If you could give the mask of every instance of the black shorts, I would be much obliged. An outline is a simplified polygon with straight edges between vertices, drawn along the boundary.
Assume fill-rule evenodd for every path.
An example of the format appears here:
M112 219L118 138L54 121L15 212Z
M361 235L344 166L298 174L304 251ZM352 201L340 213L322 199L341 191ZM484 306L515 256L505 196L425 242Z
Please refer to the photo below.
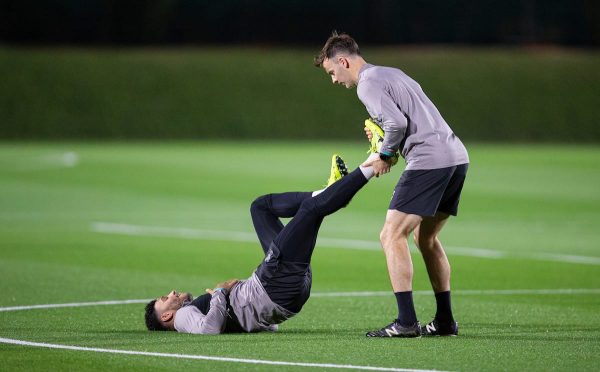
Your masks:
M409 214L415 214L423 217L428 216L434 216L438 211L444 213L456 216L458 209L459 200L468 168L468 164L464 164L445 168L424 170L410 170L404 171L398 183L395 188L389 208Z

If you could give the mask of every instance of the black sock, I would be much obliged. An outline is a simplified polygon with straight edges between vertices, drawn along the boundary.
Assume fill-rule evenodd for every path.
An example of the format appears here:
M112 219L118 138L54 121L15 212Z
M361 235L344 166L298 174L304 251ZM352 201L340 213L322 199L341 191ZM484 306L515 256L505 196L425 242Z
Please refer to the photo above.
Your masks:
M450 290L445 292L436 293L435 296L437 305L437 309L436 313L435 318L438 322L445 323L450 323L454 321L451 308L451 301Z
M414 325L417 321L416 314L413 302L412 291L407 291L403 292L394 292L397 301L398 309L398 315L397 322L403 326L409 326Z

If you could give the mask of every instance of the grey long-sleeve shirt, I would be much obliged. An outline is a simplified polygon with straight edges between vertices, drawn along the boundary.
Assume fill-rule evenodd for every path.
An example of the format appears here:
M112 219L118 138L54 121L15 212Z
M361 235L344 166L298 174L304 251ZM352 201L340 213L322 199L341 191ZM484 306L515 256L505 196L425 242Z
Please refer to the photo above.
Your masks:
M277 325L290 318L296 314L274 303L265 291L255 273L251 277L236 284L228 295L231 309L232 309L242 329L247 332L277 331ZM206 315L194 306L190 305L183 307L176 312L174 326L176 331L185 333L206 334L218 334L224 332L228 321L232 321L227 312L227 298L222 292L218 291L213 294L210 303L210 309Z
M407 163L406 170L429 169L435 169L468 163L469 159L466 149L460 140L453 132L434 105L425 94L419 84L399 69L368 64L361 68L357 88L357 95L365 106L370 116L383 128L385 135L381 151L392 154L399 150Z

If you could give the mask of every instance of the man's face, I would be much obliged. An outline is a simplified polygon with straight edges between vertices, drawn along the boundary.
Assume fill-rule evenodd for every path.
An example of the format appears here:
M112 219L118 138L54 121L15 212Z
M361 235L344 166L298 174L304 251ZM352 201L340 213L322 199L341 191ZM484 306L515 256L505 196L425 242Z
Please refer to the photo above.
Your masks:
M155 307L156 312L159 316L163 313L167 311L171 310L175 311L179 309L183 306L184 301L188 301L191 300L191 295L188 293L180 293L174 290L166 295L160 297L156 300Z
M349 69L349 65L348 61L345 57L341 56L335 56L330 59L326 58L323 62L323 67L327 74L329 74L334 84L338 84L343 85L347 88L351 88L355 86L355 82L354 82Z

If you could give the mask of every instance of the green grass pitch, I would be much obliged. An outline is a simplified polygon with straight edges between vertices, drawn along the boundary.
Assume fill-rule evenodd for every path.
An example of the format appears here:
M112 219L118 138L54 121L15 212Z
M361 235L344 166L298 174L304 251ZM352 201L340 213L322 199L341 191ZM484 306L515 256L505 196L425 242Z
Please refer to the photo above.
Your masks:
M467 144L472 160L458 218L451 219L441 237L448 251L453 270L453 307L461 328L459 337L430 339L366 339L364 332L384 325L395 317L395 304L388 281L383 253L377 247L378 234L393 187L400 174L401 165L382 178L372 180L347 208L325 220L313 259L313 296L300 315L283 324L278 333L202 336L144 331L142 303L96 306L0 311L0 338L81 347L234 358L233 362L53 349L0 343L1 370L133 370L191 368L198 370L304 370L329 368L239 363L238 359L434 370L597 370L600 360L600 149L596 147ZM328 177L330 153L339 151L353 167L365 157L366 144L346 143L177 142L167 143L4 143L0 146L0 308L29 305L151 298L175 288L197 294L224 278L246 278L261 260L261 248L249 235L253 232L248 210L252 200L263 193L318 189ZM414 289L417 312L422 323L430 320L436 307L419 252L412 252L415 265ZM388 292L357 295L324 297L329 292Z

